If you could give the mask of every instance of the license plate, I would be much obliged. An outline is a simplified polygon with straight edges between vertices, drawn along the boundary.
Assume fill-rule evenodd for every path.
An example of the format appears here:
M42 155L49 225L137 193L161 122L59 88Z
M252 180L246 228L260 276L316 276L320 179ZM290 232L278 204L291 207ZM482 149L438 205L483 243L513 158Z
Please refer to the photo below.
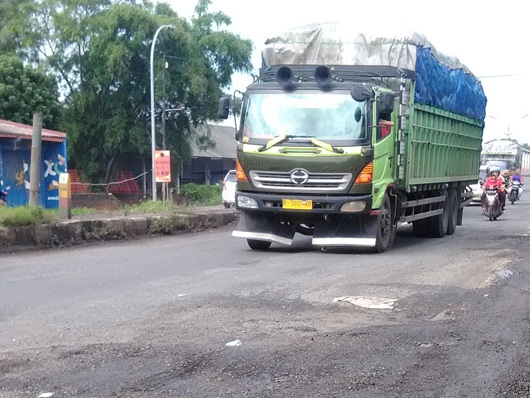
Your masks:
M312 200L287 199L283 199L282 204L283 208L286 209L309 210L313 209L312 208Z

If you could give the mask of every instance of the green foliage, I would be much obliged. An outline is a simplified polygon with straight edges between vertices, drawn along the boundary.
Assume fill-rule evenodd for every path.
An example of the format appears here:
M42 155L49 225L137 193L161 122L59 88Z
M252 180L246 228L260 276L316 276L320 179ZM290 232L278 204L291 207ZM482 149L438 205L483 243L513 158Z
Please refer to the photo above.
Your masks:
M128 206L125 207L125 213L156 213L177 212L182 209L180 207L170 202L156 201L147 200L136 205Z
M170 217L164 217L157 219L152 220L149 226L149 233L155 234L159 234L170 235L176 231L189 229L189 225L184 218L177 215L174 215Z
M182 186L182 193L189 198L191 202L196 204L198 203L206 205L213 204L217 204L221 203L221 195L222 187L218 185L203 185L191 183L192 184L186 184Z
M71 214L74 215L85 215L96 214L97 212L97 210L95 209L83 207L79 207L81 208L72 208L71 210Z
M25 45L30 37L26 36L26 32L30 30L30 18L36 7L34 0L2 0L0 3L0 54L14 54L23 55L28 49Z
M52 221L56 219L53 211L47 211L40 207L36 207L22 206L24 207L8 208L6 207L0 208L0 221L2 225L9 227L27 226L50 223Z
M233 72L250 72L252 43L226 30L232 21L223 12L209 13L210 0L198 0L193 19L189 22L179 17L168 4L126 0L4 0L0 5L0 48L1 60L9 53L15 52L27 62L38 64L54 74L54 79L32 76L33 69L0 70L0 117L28 123L28 116L44 105L45 126L67 132L69 157L91 182L109 181L115 168L122 162L149 162L151 151L150 53L155 34L161 25L172 25L173 29L161 29L155 43L153 63L155 101L156 129L160 133L163 113L165 118L166 147L184 161L190 159L193 143L206 147L212 144L208 137L198 133L196 127L216 118L218 99L229 85ZM63 100L61 124L56 128L59 120L56 110L58 94L52 83L56 81ZM161 134L157 134L156 147L161 148Z
M21 60L14 56L6 57L0 57L0 118L12 121L31 125L33 121L33 113L42 111L44 128L57 129L59 125L59 118L61 110L58 100L58 93L56 83L54 77L46 74L40 70L28 66L24 66Z

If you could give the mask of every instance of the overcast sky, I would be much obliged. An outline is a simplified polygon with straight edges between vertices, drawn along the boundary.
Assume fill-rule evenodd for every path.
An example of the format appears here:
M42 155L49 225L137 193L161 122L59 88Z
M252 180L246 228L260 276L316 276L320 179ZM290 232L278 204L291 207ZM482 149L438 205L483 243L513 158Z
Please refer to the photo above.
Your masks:
M425 0L361 0L310 1L306 0L213 0L209 10L223 12L232 18L232 24L229 30L253 41L255 47L252 59L256 74L261 62L260 51L267 38L293 28L316 22L348 22L358 31L369 30L371 26L382 25L388 27L396 26L397 31L411 30L422 34L442 53L459 58L482 82L488 101L484 140L506 137L507 132L518 141L530 144L530 21L522 3L510 0L501 1L449 0L442 2L433 2ZM196 0L166 0L179 15L189 19L193 13ZM234 89L243 89L252 79L248 76L236 76L233 80Z

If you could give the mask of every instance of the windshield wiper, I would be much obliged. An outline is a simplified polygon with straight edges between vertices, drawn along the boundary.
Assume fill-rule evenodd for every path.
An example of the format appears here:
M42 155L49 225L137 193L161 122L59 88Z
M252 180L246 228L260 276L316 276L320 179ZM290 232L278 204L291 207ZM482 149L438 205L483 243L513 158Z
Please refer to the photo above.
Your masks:
M344 153L344 150L342 148L338 148L333 146L330 144L323 141L318 140L314 138L309 141L314 145L322 148L327 150L331 152L342 154Z
M316 139L314 136L300 135L283 135L276 137L267 142L267 144L262 146L258 149L259 153L269 149L274 146L291 139L305 139L302 142L312 143L313 145L327 150L331 152L342 154L344 153L344 149L334 147L330 144Z
M267 150L274 146L279 144L290 139L294 139L307 138L309 139L313 137L309 136L303 135L288 135L284 134L284 135L279 136L272 139L268 141L266 145L261 146L258 150L260 152Z

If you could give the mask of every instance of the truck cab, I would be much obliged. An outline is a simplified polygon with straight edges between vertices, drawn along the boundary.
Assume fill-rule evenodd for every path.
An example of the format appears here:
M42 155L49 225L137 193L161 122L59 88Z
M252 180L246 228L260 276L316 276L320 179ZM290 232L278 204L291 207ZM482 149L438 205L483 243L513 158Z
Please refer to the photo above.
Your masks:
M348 67L335 75L344 77L331 80L331 70L324 66L280 66L274 69L262 72L262 80L249 86L243 97L240 124L237 130L237 184L236 207L242 211L242 225L234 234L253 240L265 239L269 242L290 243L295 232L319 236L319 229L329 231L329 227L338 228L344 217L359 216L368 219L377 218L387 184L393 183L396 177L396 154L394 121L398 118L393 114L396 94L389 86L380 81L353 81L348 75L363 74L372 76L380 71L362 72ZM227 117L227 98L220 101L220 117ZM357 243L365 242L364 238L344 238L343 241L355 239ZM396 77L398 71L394 68L386 72Z

